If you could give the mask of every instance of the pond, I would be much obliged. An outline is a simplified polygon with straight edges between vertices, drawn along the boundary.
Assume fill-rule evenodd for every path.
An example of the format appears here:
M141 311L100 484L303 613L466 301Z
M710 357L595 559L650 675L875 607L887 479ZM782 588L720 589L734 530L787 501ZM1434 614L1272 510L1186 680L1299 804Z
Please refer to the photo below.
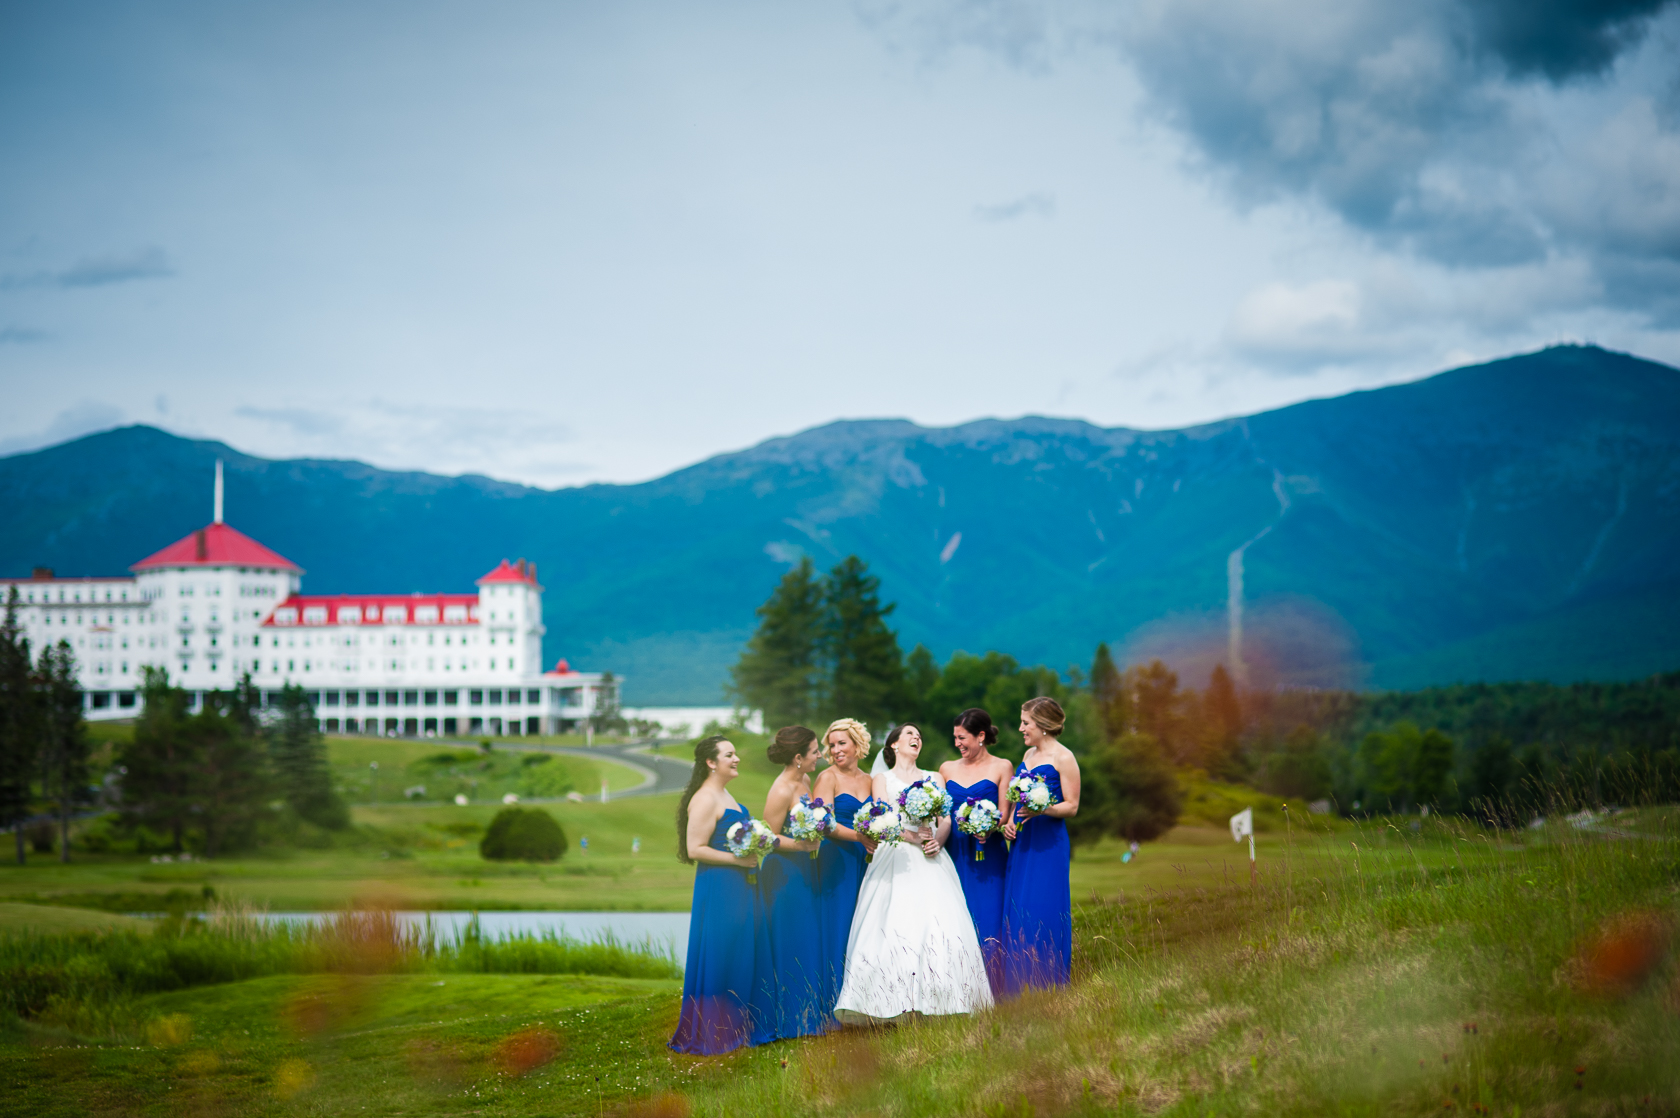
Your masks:
M629 946L651 942L658 950L670 949L681 963L686 950L690 916L689 912L584 912L524 911L400 911L393 914L402 926L424 927L428 922L442 938L452 938L476 917L485 936L494 939L522 933L539 935L550 932L560 936L586 941L610 936ZM264 913L264 919L279 922L301 922L331 919L333 913Z

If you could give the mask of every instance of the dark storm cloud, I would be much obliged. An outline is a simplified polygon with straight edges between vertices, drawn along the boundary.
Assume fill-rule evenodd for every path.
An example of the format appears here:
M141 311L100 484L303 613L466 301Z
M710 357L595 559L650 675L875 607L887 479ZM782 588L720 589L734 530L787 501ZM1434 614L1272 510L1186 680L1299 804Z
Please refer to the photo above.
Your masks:
M1477 49L1503 62L1516 76L1540 75L1555 82L1605 72L1623 50L1637 42L1646 32L1650 21L1671 0L1465 0Z

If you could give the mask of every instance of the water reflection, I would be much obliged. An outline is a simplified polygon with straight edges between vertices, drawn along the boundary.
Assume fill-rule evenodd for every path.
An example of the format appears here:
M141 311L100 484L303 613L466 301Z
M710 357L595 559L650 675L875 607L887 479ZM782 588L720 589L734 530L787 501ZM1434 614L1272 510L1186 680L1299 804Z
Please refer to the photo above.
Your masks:
M423 930L428 922L436 935L452 940L476 917L483 935L492 940L519 934L541 935L547 933L586 942L610 937L630 947L649 943L662 952L668 949L681 965L686 949L690 916L689 912L553 912L523 911L400 911L391 914L401 929ZM270 922L289 923L322 922L335 914L315 912L262 913L259 918Z

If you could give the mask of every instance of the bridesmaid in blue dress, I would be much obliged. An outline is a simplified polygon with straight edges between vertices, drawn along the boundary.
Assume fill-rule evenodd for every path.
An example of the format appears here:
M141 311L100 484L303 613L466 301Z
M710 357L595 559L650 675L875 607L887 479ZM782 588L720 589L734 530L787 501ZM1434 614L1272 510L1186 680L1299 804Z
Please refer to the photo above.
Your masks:
M953 827L946 846L955 866L976 930L994 996L1002 992L1004 889L1009 850L1001 832L993 832L984 842ZM961 760L944 762L939 771L956 808L970 800L988 800L998 807L1001 819L1007 819L1009 807L1002 794L1014 770L1008 760L991 754L988 747L996 742L998 732L987 712L972 707L957 716L952 735ZM975 858L982 851L984 859Z
M1040 815L1016 805L1015 818L1005 825L1005 836L1013 842L1004 887L1004 992L1012 994L1028 989L1067 984L1070 978L1072 935L1069 871L1071 852L1065 820L1078 813L1081 774L1075 756L1057 740L1066 720L1063 710L1053 699L1038 697L1023 705L1020 729L1028 747L1016 774L1030 773L1043 779L1058 801Z
M847 946L865 867L866 851L861 837L850 827L858 809L871 798L872 777L860 767L873 746L866 726L855 719L845 718L832 723L823 737L830 766L817 777L814 795L833 807L838 824L821 847L818 860L822 963L820 976L823 1012L831 1014L843 984Z
M712 736L696 744L694 768L677 810L678 855L684 863L697 863L679 1023L668 1047L679 1052L710 1055L774 1040L775 999L771 955L757 887L748 881L757 861L728 854L725 836L733 825L751 820L750 812L736 802L726 787L739 773L739 758L732 744L723 736Z
M821 924L819 914L819 866L816 858L821 842L796 840L784 835L778 852L766 856L758 876L763 916L767 922L777 1001L775 1031L779 1039L826 1033L832 1022L823 1000ZM768 793L763 819L775 832L784 833L788 813L796 803L811 796L810 775L820 760L816 732L800 725L779 729L766 753L771 761L784 767Z

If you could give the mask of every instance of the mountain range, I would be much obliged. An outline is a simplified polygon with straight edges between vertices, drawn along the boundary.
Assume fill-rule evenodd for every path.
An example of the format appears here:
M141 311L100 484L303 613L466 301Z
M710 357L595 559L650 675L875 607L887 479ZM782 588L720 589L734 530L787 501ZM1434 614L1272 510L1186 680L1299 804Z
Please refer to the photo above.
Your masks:
M1162 655L1193 681L1224 661L1255 685L1402 688L1465 680L1630 678L1680 666L1680 369L1589 346L1560 346L1391 386L1179 430L1145 431L1034 417L929 429L903 420L842 421L713 458L646 483L546 490L479 477L388 471L348 460L270 460L136 425L0 460L0 575L26 575L36 565L67 574L111 574L208 522L213 460L225 459L228 522L306 568L307 593L462 591L504 556L535 560L545 587L546 657L626 676L629 704L715 703L759 605L788 566L807 554L824 566L856 552L880 577L905 649L920 641L938 654L995 649L1058 668L1088 664L1096 643L1108 640L1124 661Z

